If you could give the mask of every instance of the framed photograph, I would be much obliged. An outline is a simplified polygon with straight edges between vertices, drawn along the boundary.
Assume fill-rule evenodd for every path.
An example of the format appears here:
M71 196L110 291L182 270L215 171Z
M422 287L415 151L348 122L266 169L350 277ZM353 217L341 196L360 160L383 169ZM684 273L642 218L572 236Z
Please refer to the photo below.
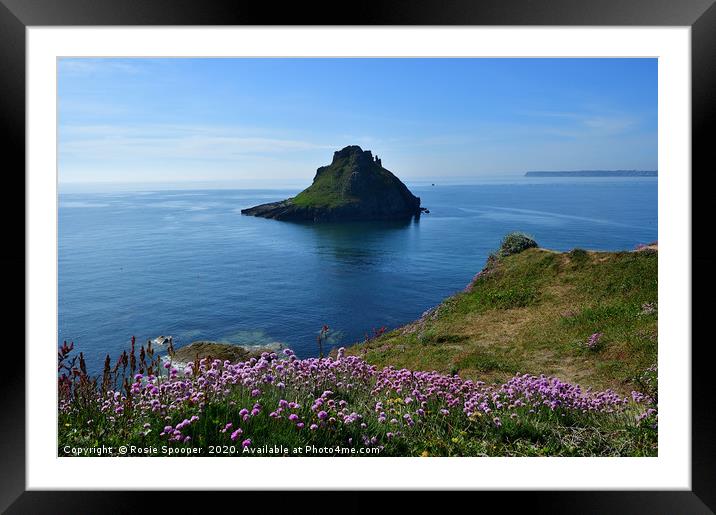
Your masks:
M162 490L180 504L189 490L395 490L532 491L519 497L531 510L569 512L577 501L592 511L710 513L714 506L714 420L705 337L697 333L712 303L693 294L712 285L712 259L699 237L709 215L692 209L708 189L693 186L716 156L707 134L715 113L716 9L709 0L656 7L645 1L559 2L542 7L529 2L363 3L350 15L309 5L275 11L253 6L148 3L2 0L0 11L6 153L17 158L8 191L25 191L25 224L8 224L26 244L6 251L8 269L24 269L24 310L26 347L10 346L4 377L3 482L0 508L13 513L97 512L126 490ZM22 208L6 203L8 221Z

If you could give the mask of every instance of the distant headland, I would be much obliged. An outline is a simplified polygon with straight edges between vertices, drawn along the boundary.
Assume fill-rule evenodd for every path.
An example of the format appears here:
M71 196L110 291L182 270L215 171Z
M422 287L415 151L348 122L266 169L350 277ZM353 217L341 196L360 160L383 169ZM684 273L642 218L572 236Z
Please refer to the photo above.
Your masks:
M419 215L425 209L420 207L420 198L413 195L403 183L392 173L383 167L381 160L376 154L374 158L370 150L363 150L358 146L352 145L335 152L331 164L318 168L312 184L296 196L282 201L265 204L241 210L241 214L288 221L311 221L315 222L332 221L383 220L404 219Z
M639 170L581 170L577 171L529 171L525 173L525 176L537 177L657 177L657 171Z

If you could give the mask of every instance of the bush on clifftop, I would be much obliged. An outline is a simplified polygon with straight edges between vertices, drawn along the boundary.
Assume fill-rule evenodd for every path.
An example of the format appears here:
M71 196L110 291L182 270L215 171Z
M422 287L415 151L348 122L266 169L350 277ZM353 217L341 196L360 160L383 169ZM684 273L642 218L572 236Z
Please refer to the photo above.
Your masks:
M504 257L519 253L527 249L539 247L536 241L526 234L521 232L513 232L508 234L503 239L499 251L500 256Z

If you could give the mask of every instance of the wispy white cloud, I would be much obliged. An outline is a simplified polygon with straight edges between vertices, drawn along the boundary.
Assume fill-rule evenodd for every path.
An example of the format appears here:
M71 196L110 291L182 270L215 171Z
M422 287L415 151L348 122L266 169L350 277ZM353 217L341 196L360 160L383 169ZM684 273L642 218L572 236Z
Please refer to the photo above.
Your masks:
M107 125L69 125L60 127L60 157L67 159L122 161L149 159L174 160L179 159L222 160L234 160L242 156L253 155L270 155L302 151L335 149L334 145L299 139L256 136L250 129L235 127L223 127L176 125L119 126Z
M584 126L603 133L612 134L620 134L638 126L639 120L633 117L627 116L592 116L581 119Z
M105 118L124 115L131 110L125 106L115 103L88 100L77 100L59 99L59 111L60 121L67 114L74 116Z
M550 128L548 123L545 127L546 131L561 135L575 137L588 134L615 135L625 133L638 127L642 121L634 115L613 111L609 111L596 113L587 111L570 112L554 111L527 111L518 113L530 119L540 119L544 122L557 118L560 122L560 129ZM571 121L571 124L565 125L565 121Z
M58 72L74 75L86 75L100 73L117 73L136 74L140 72L142 68L140 65L141 60L136 60L132 62L117 58L104 58L100 59L90 58L60 58L58 62Z

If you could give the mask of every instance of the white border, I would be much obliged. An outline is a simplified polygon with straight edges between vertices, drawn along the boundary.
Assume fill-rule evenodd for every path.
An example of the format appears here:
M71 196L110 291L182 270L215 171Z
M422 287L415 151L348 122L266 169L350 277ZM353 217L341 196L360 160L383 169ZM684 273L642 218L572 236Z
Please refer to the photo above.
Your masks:
M27 260L27 489L240 489L245 488L438 489L690 489L690 364L691 354L690 267L690 31L689 27L662 28L427 28L56 28L32 27L28 29L27 64ZM56 260L56 58L60 56L407 56L521 57L528 56L583 57L659 57L659 312L660 429L658 458L381 458L332 459L328 458L255 458L238 466L232 458L56 458Z

